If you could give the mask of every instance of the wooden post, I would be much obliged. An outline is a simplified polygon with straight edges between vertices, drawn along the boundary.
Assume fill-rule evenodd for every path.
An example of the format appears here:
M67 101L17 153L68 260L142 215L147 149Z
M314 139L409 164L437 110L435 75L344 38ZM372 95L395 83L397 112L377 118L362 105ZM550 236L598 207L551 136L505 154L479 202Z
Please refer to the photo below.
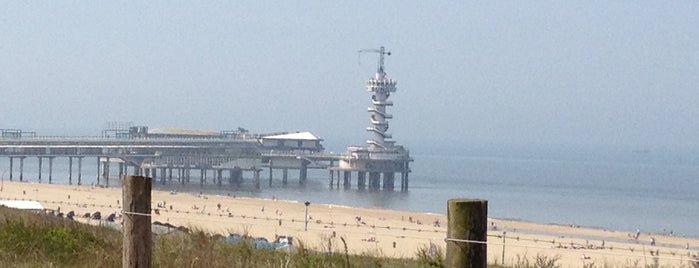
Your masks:
M123 198L123 250L122 267L127 268L139 268L152 267L152 249L151 218L150 214L152 179L148 177L124 175L121 178Z
M487 265L487 246L485 243L487 240L487 200L473 199L450 199L448 202L448 225L446 255L446 267L474 267L485 268ZM472 242L462 241L453 241L456 240L467 240ZM474 242L472 241L482 241L482 243Z

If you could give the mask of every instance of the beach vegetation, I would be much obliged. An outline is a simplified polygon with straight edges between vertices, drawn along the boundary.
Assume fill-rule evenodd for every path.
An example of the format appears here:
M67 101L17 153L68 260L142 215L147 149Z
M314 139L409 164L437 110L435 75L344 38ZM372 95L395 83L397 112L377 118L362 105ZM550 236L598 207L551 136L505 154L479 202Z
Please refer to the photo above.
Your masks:
M596 262L585 262L582 267L585 268L595 268L597 267L595 263Z
M120 242L121 238L117 231L105 228L98 228L51 216L34 214L0 207L0 262L12 266L42 267L51 266L80 266L80 263L90 263L96 266L104 266L108 267L116 265L121 261L121 256L115 256L114 252L121 252Z
M416 255L418 256L417 259L428 267L445 267L444 253L441 247L424 246L417 249Z
M330 251L309 249L303 241L294 241L297 249L290 251L257 248L251 240L244 240L240 243L228 243L223 236L210 234L194 228L190 228L159 235L154 235L152 260L155 267L335 267L443 267L443 261L434 259L401 259L387 258L368 251L359 255L349 255L345 239L341 237L334 238L326 237L327 250L339 246L341 248ZM122 233L114 228L89 225L43 213L33 213L0 207L0 262L6 267L121 267L122 255Z
M530 260L526 254L521 255L517 254L515 262L513 265L514 268L558 268L562 266L558 263L560 260L560 255L550 256L545 255L541 254L537 254L533 260Z

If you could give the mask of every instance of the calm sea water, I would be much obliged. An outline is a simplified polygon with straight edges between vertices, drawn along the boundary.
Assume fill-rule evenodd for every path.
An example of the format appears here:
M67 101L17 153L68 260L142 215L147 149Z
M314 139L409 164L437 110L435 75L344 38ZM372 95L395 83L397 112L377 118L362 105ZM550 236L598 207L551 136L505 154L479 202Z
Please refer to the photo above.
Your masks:
M692 152L612 150L601 151L589 150L545 150L522 148L504 148L475 147L449 150L420 149L412 151L414 159L408 192L362 191L356 189L332 188L328 185L328 172L319 170L310 170L307 186L298 185L297 173L289 172L289 185L281 186L281 171L275 171L273 186L267 186L267 172L262 172L262 187L260 191L252 190L250 179L242 190L222 190L210 185L201 190L197 184L184 187L177 185L157 186L182 191L203 191L213 194L222 194L303 201L309 201L313 204L330 204L438 213L445 214L447 198L480 198L489 200L489 217L516 219L545 223L570 224L632 232L638 228L645 232L663 233L699 237L699 158ZM57 159L54 163L54 183L67 183L67 159ZM96 178L95 161L86 158L83 162L83 184L95 183ZM36 183L38 171L36 160L28 158L25 162L25 178ZM8 159L0 159L0 172L9 169ZM48 181L48 164L45 160L43 174L44 182ZM17 179L19 164L15 162L15 179ZM112 174L112 186L117 183L116 174ZM77 163L74 163L74 181L77 176ZM6 181L10 175L4 174Z

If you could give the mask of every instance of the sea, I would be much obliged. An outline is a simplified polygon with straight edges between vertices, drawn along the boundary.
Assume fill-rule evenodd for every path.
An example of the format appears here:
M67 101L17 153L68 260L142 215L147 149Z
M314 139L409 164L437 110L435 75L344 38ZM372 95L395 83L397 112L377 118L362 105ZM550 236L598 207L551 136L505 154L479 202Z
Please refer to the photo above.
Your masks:
M409 191L400 192L400 177L396 176L396 191L358 190L354 173L352 188L329 186L329 173L324 170L309 170L307 184L299 185L297 172L290 171L288 185L281 184L282 171L274 171L272 187L267 184L268 174L266 168L261 175L261 189L255 189L248 178L241 188L219 187L210 184L202 188L197 184L183 186L176 184L153 186L163 190L224 195L230 195L298 201L300 205L308 200L312 205L325 204L446 214L447 199L456 198L475 198L488 200L488 214L491 218L520 220L548 224L572 225L629 232L641 231L699 238L699 151L685 149L605 148L580 148L565 146L531 146L467 145L454 147L424 147L411 149L412 158ZM68 159L56 158L53 168L53 183L68 184ZM96 163L87 157L83 162L83 185L96 183ZM36 159L26 158L24 170L25 181L38 182L38 163ZM0 158L0 169L4 180L8 180L9 160ZM42 175L43 183L48 182L48 161L44 160ZM113 168L110 186L118 187L117 171ZM74 160L73 181L77 180L77 164ZM19 165L16 160L14 177L17 181Z

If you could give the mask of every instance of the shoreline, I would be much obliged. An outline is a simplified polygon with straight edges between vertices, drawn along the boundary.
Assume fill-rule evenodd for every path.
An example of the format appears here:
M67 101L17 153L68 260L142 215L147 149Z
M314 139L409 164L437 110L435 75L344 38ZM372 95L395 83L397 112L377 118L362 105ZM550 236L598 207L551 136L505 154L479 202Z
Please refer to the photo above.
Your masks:
M383 209L366 208L332 204L310 204L309 211L308 231L304 231L304 205L299 201L242 196L184 192L168 192L154 188L152 195L152 205L153 211L152 220L226 235L230 233L246 233L271 239L276 235L288 235L317 250L342 251L340 237L346 238L350 254L377 254L388 257L405 257L414 258L418 249L433 246L445 249L446 226L447 220L445 214ZM692 255L699 254L699 238L642 233L638 239L630 239L627 232L621 231L560 224L545 224L522 220L489 218L488 245L488 263L502 263L503 231L506 245L505 263L511 265L521 256L532 258L539 254L550 256L559 256L564 267L578 267L583 262L625 263L630 260L657 258L660 263L676 264L688 261ZM98 210L105 217L110 213L120 213L121 188L51 184L42 184L31 182L5 182L0 199L36 199L49 209L60 207L62 211L74 210L77 215ZM650 246L650 237L658 242Z
M519 214L529 215L533 217L500 217L490 214L489 217L502 220L532 222L537 223L568 226L571 225L584 227L592 229L611 230L616 230L632 232L639 228L647 232L645 233L656 235L669 235L669 231L666 231L662 225L652 225L644 224L643 219L637 224L627 224L636 220L628 220L604 221L609 224L599 224L596 220L586 221L585 219L577 221L556 221L556 217L540 217L545 219L540 219L536 214L528 213L514 213ZM379 203L348 200L342 200L347 206L370 209L388 209L413 212L423 214L428 213L439 214L446 213L446 199L442 200L438 200L438 206L430 205L428 209L423 206L416 206L425 209L414 209L400 204L400 201L391 202L387 204ZM289 200L297 200L302 203L302 197L299 199L287 193L298 193L300 196L311 193L294 187L285 192L285 188L277 187L266 188L260 191L248 188L240 189L231 189L241 196L253 198L262 198L269 199L275 194L286 197ZM673 234L675 236L693 238L699 239L699 232L690 228L676 228L683 229ZM169 190L173 189L184 192L198 192L203 190L197 187L188 187L180 188L176 185L169 185L161 188ZM342 193L337 189L329 188L323 188L325 192L321 202L331 200L334 193ZM377 198L377 192L365 191L351 193L359 198ZM219 188L208 188L204 187L203 191L212 193L222 193L226 191ZM162 187L160 185L154 185L154 189ZM606 217L614 218L613 214ZM393 191L391 195L399 194ZM396 198L400 199L400 194Z

